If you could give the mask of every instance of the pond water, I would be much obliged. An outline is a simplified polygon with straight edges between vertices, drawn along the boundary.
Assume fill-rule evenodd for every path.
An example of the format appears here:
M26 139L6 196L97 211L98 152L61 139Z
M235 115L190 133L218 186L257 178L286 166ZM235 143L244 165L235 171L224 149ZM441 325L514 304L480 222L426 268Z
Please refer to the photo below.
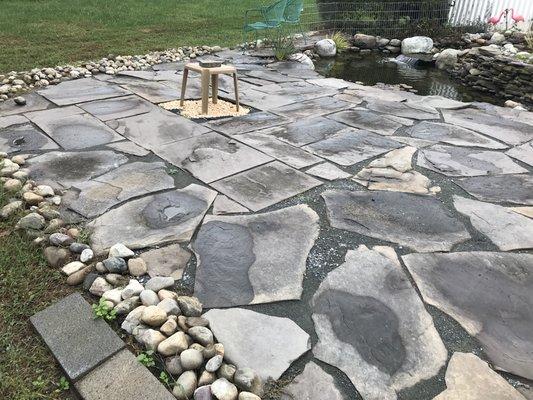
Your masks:
M362 82L366 85L373 85L380 83L395 85L400 84L406 84L413 87L421 95L438 95L461 101L482 101L501 105L503 101L465 86L455 81L444 71L437 69L434 65L414 60L401 56L397 59L392 55L373 54L356 54L341 55L333 59L321 59L315 62L317 72L325 76L339 78L354 82Z

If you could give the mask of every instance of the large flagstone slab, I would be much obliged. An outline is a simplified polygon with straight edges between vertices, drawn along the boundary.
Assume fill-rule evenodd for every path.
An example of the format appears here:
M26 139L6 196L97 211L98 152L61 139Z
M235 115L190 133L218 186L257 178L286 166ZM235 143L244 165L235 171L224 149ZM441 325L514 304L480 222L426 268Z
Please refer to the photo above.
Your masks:
M24 99L26 100L26 104L23 106L16 104L14 100L10 99L0 103L0 117L5 116L41 110L54 107L54 105L43 97L35 92L32 92L24 94Z
M9 126L6 128L0 130L0 151L9 153L33 151L48 150L58 149L59 148L52 140L37 129L30 123L25 123L21 125Z
M521 215L501 206L489 203L473 200L458 196L454 196L454 207L461 213L469 218L474 228L490 239L499 249L504 251L533 248L533 220Z
M533 166L533 141L528 142L523 144L524 145L517 146L506 152L506 154L518 160L531 166Z
M201 135L211 130L188 119L159 108L154 108L148 113L111 121L108 123L122 135L143 147L154 151L160 148L163 148L171 142L175 142L195 136Z
M328 220L333 227L400 244L421 252L438 251L449 251L455 244L468 240L470 236L461 222L455 218L444 208L439 200L426 196L395 192L360 192L341 190L328 190L322 194L326 204Z
M399 264L376 251L362 246L356 250L348 250L344 263L329 273L319 287L312 300L313 320L319 341L313 349L314 355L319 359L336 367L345 373L365 400L396 400L398 391L435 376L446 362L447 352L429 314Z
M387 152L396 148L403 147L400 143L377 134L364 130L360 130L352 128L348 128L335 135L320 141L307 145L302 148L337 164L347 166L351 165Z
M281 400L321 400L325 399L332 400L345 400L336 386L333 377L327 373L320 367L315 362L311 361L306 366L302 373L295 377L292 382L282 389Z
M240 172L271 161L274 159L269 156L235 140L214 132L210 132L202 135L186 139L179 142L172 143L158 149L157 154L169 162L189 171L196 177L204 182L209 183Z
M97 176L112 170L127 162L127 157L123 155L110 150L100 150L98 151L72 152L61 152L55 151L31 158L28 162L28 166L31 179L41 183L49 183L55 186L60 185L67 189L75 184L79 184Z
M297 99L291 96L286 96L273 93L266 93L262 91L257 90L254 88L247 88L240 93L239 94L239 98L240 102L247 105L258 109L265 110L270 110L279 106L284 105L295 103ZM234 96L231 92L227 97L232 100L234 100Z
M533 378L533 315L531 311L533 307L533 255L527 254L488 252L460 252L447 254L411 254L401 257L414 279L425 301L448 314L458 321L469 334L476 337L481 343L484 351L497 368L531 379Z
M507 202L517 204L533 205L533 176L530 174L517 174L515 175L503 175L487 176L464 178L458 179L454 181L456 183L470 194L480 200L491 202Z
M265 381L269 378L277 380L293 362L309 350L311 346L309 335L290 319L266 315L250 310L238 308L230 309L212 309L203 315L209 322L210 328L219 342L224 344L225 352L224 356L227 361L242 368L252 368Z
M282 124L289 121L285 118L271 113L264 111L266 112L253 112L244 116L219 119L214 121L209 122L205 125L218 132L230 135L234 135L244 133Z
M33 112L26 114L31 121L37 125L49 136L64 149L68 150L83 149L97 146L121 140L124 138L118 134L96 118L86 113L81 109L75 106L60 108Z
M368 99L367 108L373 111L379 112L384 114L393 115L398 117L409 118L417 120L426 120L439 119L440 115L436 109L428 106L423 106L411 103L405 102L381 100L382 99Z
M305 172L310 175L323 179L330 181L347 178L351 176L351 174L344 171L339 168L333 164L326 162L319 164L308 169Z
M518 165L509 157L503 153L487 150L463 148L453 146L435 145L420 150L418 154L418 165L433 171L449 176L474 176L523 173L527 172L527 170Z
M478 147L493 149L506 149L508 146L468 129L449 124L424 121L405 131L411 137L431 141L444 143L457 146Z
M300 205L262 214L237 216L207 216L192 246L198 261L195 280L195 294L205 307L231 307L241 305L300 299L307 257L318 235L318 215L306 205Z
M161 103L176 100L180 98L180 91L177 84L170 82L167 85L166 82L146 81L139 80L138 82L134 82L123 85L123 87L152 103Z
M103 121L122 118L149 112L154 108L154 105L139 97L135 96L125 96L125 97L102 100L81 104L78 106L82 109Z
M430 107L434 108L441 109L455 110L469 107L472 103L463 102L455 100L441 96L436 95L424 96L420 96L411 96L407 101L407 103L417 108L422 107Z
M261 70L257 70L247 71L246 75L250 77L257 78L269 81L276 83L281 83L298 81L301 79L296 78L292 78L275 71L265 69Z
M284 164L275 161L232 176L228 177L216 182L212 183L212 187L253 211L257 211L284 200L297 195L322 184L322 182Z
M445 110L441 111L446 122L479 132L508 144L514 145L518 145L528 141L533 140L533 130L531 125L515 120L507 118L503 118L499 115L478 110L471 108L466 109L449 111Z
M350 126L370 131L383 135L393 135L399 128L412 125L414 121L392 116L388 116L361 108L355 108L357 109L342 111L328 116L327 117Z
M131 249L138 249L176 242L188 242L216 196L216 192L205 187L193 184L182 189L146 196L136 200L132 200L118 207L107 212L87 225L92 232L91 238L93 250L99 254L104 252L116 243L122 243Z
M257 87L256 90L275 95L289 97L298 102L314 99L321 97L332 96L339 92L333 89L327 89L310 84L304 81L298 81L296 82L291 82L265 85ZM278 104L279 108L283 104ZM295 62L290 64L296 64Z
M149 163L139 162L132 163L123 165L105 174L88 181L74 185L74 188L80 191L75 201L68 204L69 208L88 218L92 218L102 214L110 208L131 198L162 190L169 189L174 187L174 180L166 171L166 165L162 162L153 162Z
M297 103L279 107L271 110L271 111L289 118L296 119L327 114L342 110L353 106L353 103L346 102L342 100L335 99L332 97L320 97L317 98Z
M21 115L9 115L11 116L0 117L0 129L2 129L13 126L22 124L29 123L29 121L25 116Z
M38 91L39 94L59 106L61 106L108 98L123 96L132 93L116 85L91 78L86 78L66 81L54 86L50 86L45 89Z
M248 213L249 211L247 208L228 198L227 196L219 194L213 203L213 207L212 212L215 215L238 214L241 213Z

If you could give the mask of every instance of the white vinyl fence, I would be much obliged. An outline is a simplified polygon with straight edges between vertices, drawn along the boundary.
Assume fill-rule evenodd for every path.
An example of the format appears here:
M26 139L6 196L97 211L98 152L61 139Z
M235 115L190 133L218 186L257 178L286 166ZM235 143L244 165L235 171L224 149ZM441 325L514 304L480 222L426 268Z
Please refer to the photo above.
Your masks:
M527 29L531 23L533 16L533 0L453 0L454 4L450 11L449 21L452 25L456 26L472 24L478 22L487 22L489 18L494 16L498 17L503 10L513 8L515 15L522 15L525 19L525 23L520 23L519 26L522 29ZM502 16L498 28L505 28L505 16ZM514 23L509 13L509 26Z

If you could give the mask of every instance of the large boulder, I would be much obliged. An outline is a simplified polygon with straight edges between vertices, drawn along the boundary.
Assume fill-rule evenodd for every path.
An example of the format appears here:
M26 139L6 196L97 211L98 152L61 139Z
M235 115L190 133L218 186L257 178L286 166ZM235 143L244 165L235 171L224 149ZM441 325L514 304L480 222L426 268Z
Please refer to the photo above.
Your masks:
M430 53L433 47L433 41L431 38L423 36L416 36L414 37L407 38L402 41L401 48L403 54L417 54L421 53L425 54Z
M500 45L504 43L506 40L506 38L502 33L496 32L494 33L493 33L490 39L489 43L494 44Z
M439 53L436 57L436 66L440 69L447 69L453 67L457 63L458 59L458 51L454 49L448 48Z
M336 48L335 42L331 39L323 39L315 43L315 50L317 54L321 57L334 57L336 54L337 49Z
M353 45L363 49L373 49L375 48L377 44L377 40L375 36L368 35L362 34L356 34L353 38ZM389 43L387 41L387 43L385 45Z

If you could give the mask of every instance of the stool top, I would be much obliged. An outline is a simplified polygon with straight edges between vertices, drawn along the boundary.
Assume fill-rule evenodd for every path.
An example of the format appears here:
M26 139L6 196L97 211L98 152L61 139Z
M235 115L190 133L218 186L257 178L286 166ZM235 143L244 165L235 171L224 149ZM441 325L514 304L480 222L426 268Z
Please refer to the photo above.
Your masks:
M187 63L184 68L200 73L204 71L208 71L211 74L221 74L234 73L237 71L236 70L235 66L231 65L224 65L216 67L203 67L198 63Z

